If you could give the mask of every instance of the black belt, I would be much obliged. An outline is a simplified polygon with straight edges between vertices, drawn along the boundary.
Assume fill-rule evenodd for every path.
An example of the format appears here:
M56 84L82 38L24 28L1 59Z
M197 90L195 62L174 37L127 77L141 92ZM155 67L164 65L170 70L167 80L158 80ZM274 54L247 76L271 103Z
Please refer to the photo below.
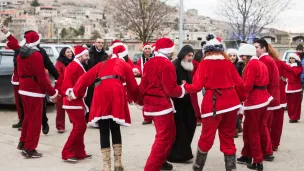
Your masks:
M117 79L121 80L123 79L119 76L113 75L107 75L109 76L105 76L98 78L97 77L94 83L95 86L97 86L101 84L103 80L110 79Z
M216 111L217 113L216 108L216 104L217 98L216 94L222 95L221 91L219 90L226 90L224 89L230 90L234 88L235 87L229 87L227 88L223 88L209 89L208 88L205 90L214 90L212 100L213 98L213 117L217 116L216 115Z
M22 78L30 78L35 80L36 82L37 80L38 79L34 76L19 76Z
M266 90L267 87L265 86L259 86L255 85L254 84L253 89L262 90Z

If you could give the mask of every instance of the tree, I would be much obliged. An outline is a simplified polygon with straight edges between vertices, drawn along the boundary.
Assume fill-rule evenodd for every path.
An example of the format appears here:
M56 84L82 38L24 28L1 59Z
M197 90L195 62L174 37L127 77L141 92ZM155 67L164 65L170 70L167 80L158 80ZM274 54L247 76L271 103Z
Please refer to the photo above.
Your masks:
M85 31L85 27L84 26L80 26L80 28L78 30L78 35L82 37L84 36Z
M250 36L255 36L260 33L261 33L264 28L274 22L280 13L286 9L290 3L291 0L219 0L218 15L224 20L229 23L231 27L241 40L245 40L250 38Z
M63 39L67 36L67 32L66 28L63 28L60 33L60 37Z
M110 3L111 12L114 16L115 21L121 26L123 26L137 34L142 42L148 42L152 39L153 34L160 30L162 30L165 26L162 24L168 19L168 15L173 11L173 8L166 5L166 0L162 1L158 0L112 0Z
M40 6L40 2L39 4L38 0L34 0L31 2L31 6L36 7Z
M96 30L95 30L90 34L92 34L91 39L96 40L96 39L101 37L100 33Z

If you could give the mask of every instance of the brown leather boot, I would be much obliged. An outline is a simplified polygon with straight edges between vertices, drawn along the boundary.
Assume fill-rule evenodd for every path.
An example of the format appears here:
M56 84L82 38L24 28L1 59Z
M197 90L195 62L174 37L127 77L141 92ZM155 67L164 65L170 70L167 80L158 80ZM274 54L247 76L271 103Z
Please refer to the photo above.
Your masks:
M111 159L110 155L111 153L111 149L109 148L103 148L101 149L103 161L103 167L101 171L111 171Z
M113 144L114 158L114 171L122 171L124 170L124 166L123 168L121 161L122 149L122 144Z

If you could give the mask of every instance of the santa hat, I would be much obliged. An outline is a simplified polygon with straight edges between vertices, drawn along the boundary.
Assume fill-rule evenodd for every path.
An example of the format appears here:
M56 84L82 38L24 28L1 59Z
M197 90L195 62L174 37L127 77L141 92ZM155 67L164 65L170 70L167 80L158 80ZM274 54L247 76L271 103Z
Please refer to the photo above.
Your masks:
M247 44L242 45L239 49L238 54L240 56L256 56L256 49L253 45Z
M109 50L110 52L111 55L112 53L112 57L110 58L122 58L128 55L128 53L127 46L126 46L119 40L115 40L111 42Z
M40 37L37 32L33 31L30 31L26 32L24 37L26 42L26 45L29 47L38 46L36 45L40 44Z
M144 43L143 46L143 50L142 48L143 52L145 48L150 48L152 51L152 46L148 43Z
M239 55L238 54L238 50L236 49L231 49L233 48L229 49L228 48L227 53L228 55L233 54Z
M78 58L87 53L89 53L89 51L85 48L81 46L76 46L74 50L75 52L75 58Z
M301 61L301 60L298 54L294 53L291 53L288 55L288 59L293 58L297 61Z
M159 53L166 54L173 53L175 49L174 43L171 39L167 38L161 38L157 40L155 44L155 51Z
M155 49L155 43L151 45L151 48L153 52Z
M220 41L216 38L214 34L208 34L206 38L207 42L204 48L204 52L206 53L207 52L217 51L218 52L223 52L225 51L224 47Z

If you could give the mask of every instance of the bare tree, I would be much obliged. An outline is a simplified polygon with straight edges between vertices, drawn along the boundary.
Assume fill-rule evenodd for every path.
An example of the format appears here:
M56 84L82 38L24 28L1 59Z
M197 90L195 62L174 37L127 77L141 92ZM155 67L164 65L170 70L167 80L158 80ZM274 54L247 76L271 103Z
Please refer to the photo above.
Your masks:
M243 40L248 39L250 35L256 35L262 32L265 27L273 23L280 13L285 10L288 6L292 0L219 0L218 15L224 20L229 23L235 33Z
M110 3L111 12L116 22L119 26L123 26L132 31L139 37L142 42L149 42L153 36L157 31L161 30L165 27L163 24L169 15L174 9L166 4L166 0L162 1L158 0L112 0Z

